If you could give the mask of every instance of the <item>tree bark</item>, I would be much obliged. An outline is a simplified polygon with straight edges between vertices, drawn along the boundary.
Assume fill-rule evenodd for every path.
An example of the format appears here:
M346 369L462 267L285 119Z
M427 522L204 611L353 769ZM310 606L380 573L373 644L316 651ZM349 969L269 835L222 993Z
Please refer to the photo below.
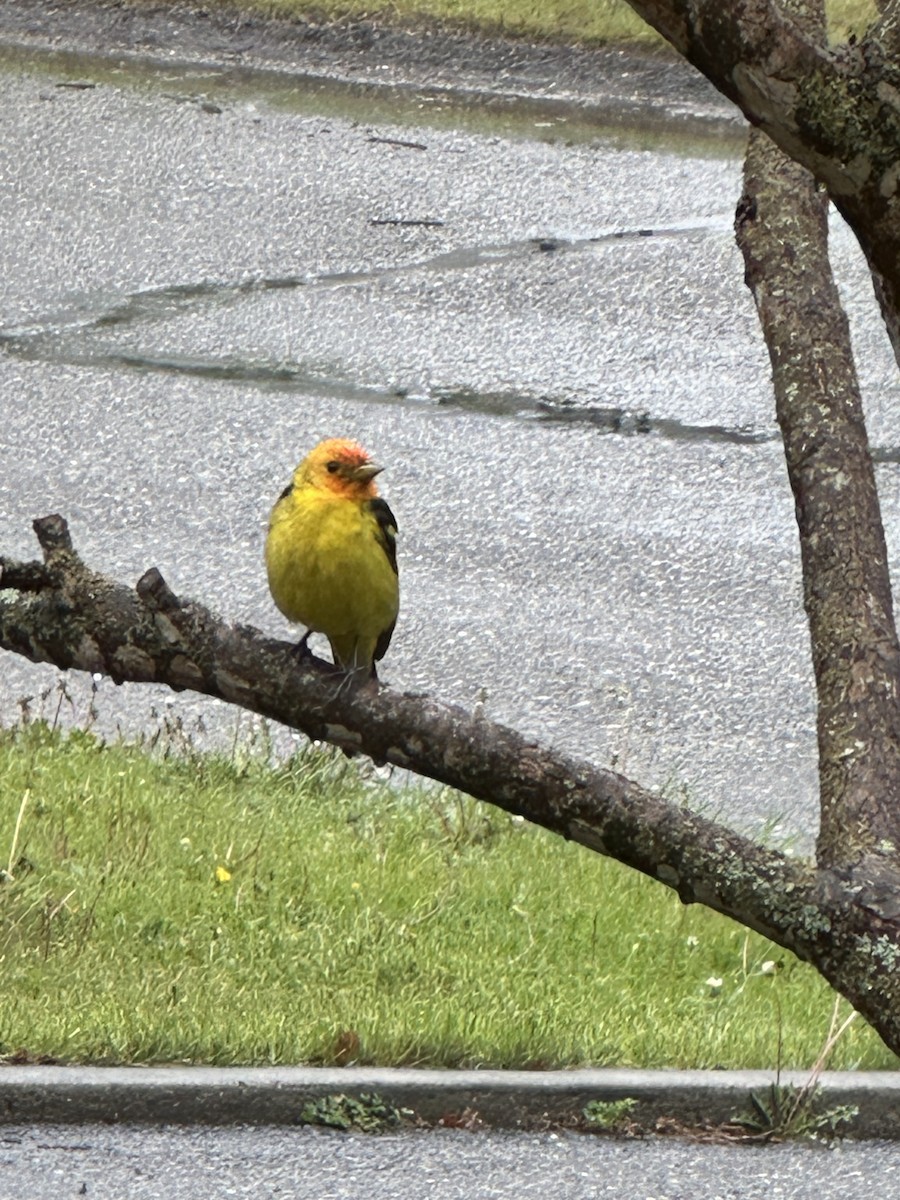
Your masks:
M872 852L895 857L900 838L900 734L900 653L894 621L887 553L849 330L828 259L828 199L805 168L791 161L765 134L752 130L745 162L744 193L737 212L736 233L771 359L776 405L799 528L805 596L817 690L821 822L817 847L819 864L848 867ZM824 6L805 3L796 14L810 34L824 38Z
M879 12L879 19L872 25L868 36L882 46L884 53L895 59L900 53L900 0L877 0L877 5Z

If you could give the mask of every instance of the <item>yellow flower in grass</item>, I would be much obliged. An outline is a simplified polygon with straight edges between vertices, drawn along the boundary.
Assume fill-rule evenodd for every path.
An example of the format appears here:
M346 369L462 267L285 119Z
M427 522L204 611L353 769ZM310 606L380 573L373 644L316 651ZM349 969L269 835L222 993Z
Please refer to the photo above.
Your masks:
M222 884L227 883L231 880L232 876L231 872L222 864L216 866L215 875L216 882Z

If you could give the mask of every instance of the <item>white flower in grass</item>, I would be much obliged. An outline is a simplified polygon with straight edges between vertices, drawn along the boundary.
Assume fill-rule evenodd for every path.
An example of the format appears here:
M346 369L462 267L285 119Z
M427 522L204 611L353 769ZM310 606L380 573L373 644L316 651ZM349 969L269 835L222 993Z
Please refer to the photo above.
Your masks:
M706 981L707 986L714 990L721 988L723 984L723 979L718 977L711 976Z
M761 965L760 970L762 975L775 975L778 970L778 964L773 960L766 960Z

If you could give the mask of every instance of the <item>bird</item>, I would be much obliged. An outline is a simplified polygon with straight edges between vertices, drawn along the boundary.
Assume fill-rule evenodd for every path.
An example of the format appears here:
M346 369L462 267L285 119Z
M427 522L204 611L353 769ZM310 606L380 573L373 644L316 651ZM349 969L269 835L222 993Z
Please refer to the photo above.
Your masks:
M375 663L383 658L390 643L399 611L399 586L396 550L397 522L387 502L379 496L374 479L383 470L356 441L334 437L318 443L299 464L271 511L265 548L269 590L278 609L289 620L307 628L298 648L304 653L311 632L321 632L329 639L335 666L344 673L377 679Z

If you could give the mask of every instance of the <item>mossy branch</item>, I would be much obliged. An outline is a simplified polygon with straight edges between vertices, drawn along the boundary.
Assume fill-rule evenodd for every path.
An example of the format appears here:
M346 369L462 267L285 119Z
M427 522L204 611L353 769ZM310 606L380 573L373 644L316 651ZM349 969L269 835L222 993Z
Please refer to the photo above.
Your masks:
M848 323L828 259L828 199L805 168L787 157L771 140L755 129L750 136L744 171L744 193L737 212L736 235L770 355L776 407L796 509L817 694L821 822L818 846L819 864L851 866L867 854L885 851L892 859L900 842L900 812L893 800L900 789L900 651L894 619L888 557ZM788 0L787 7L824 39L824 6L807 0Z

